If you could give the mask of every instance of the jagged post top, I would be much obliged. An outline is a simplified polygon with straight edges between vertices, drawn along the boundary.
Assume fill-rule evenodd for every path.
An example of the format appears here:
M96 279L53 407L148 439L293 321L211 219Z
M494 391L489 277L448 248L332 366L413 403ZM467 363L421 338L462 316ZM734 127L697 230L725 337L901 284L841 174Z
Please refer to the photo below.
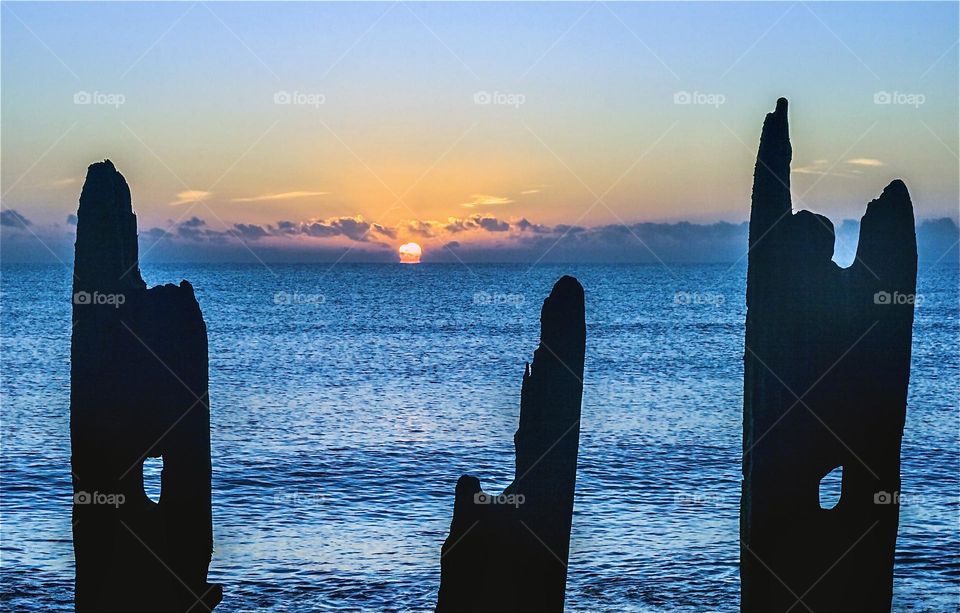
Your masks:
M569 322L583 320L584 306L584 291L577 279L566 274L555 283L549 296L545 299L541 314L541 336L556 336L558 326L568 327Z
M835 240L833 225L827 217L803 210L793 216L790 191L790 166L792 159L792 149L789 138L788 101L779 97L774 111L765 116L755 168L749 233L750 261L796 257L802 253L809 262L828 264L833 257ZM908 265L916 256L915 223L912 204L907 188L902 180L894 179L883 191L880 197L869 203L861 222L856 261L853 268L856 272L881 279L888 270L892 279L908 279L916 270Z
M877 281L887 284L886 290L900 289L909 293L914 292L917 264L917 249L914 210L908 190L902 179L895 179L885 187L881 195L869 203L861 220L856 259L853 268L866 278L878 277Z
M786 186L789 186L789 164L792 160L792 147L789 140L788 102L786 98L777 99L775 110L765 116L758 153L757 165L765 167L776 174ZM780 174L785 170L786 174Z
M76 243L75 247L74 280L75 289L108 291L116 289L144 289L146 285L140 274L138 262L137 227L136 217L132 210L131 193L126 181L110 160L105 160L89 165L79 202Z
M774 111L766 115L763 125L757 159L755 165L750 224L750 247L765 233L783 217L789 214L792 209L790 193L790 165L792 158L792 149L789 138L788 103L785 98L779 98Z
M579 372L574 371L578 378L582 380L582 356L584 351L586 334L585 323L584 291L582 285L573 276L565 275L556 282L550 294L544 301L541 311L541 343L534 356L534 365L545 359L549 361L559 360L571 368L579 368Z

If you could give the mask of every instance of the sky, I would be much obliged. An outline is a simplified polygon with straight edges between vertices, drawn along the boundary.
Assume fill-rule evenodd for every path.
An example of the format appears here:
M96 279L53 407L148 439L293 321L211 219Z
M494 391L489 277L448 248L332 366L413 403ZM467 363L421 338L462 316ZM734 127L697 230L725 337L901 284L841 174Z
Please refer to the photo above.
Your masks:
M396 248L412 240L424 246L424 260L459 251L475 258L539 257L560 238L617 236L618 243L582 241L581 250L557 252L574 259L621 251L622 244L649 256L651 242L662 238L664 253L682 255L685 241L720 236L748 218L752 172L762 119L781 95L790 99L794 207L814 209L836 221L856 219L892 178L905 179L919 219L958 218L958 5L954 3L794 3L790 2L628 3L82 3L2 3L1 69L3 256L70 254L77 201L87 165L109 157L130 183L145 258L396 258Z

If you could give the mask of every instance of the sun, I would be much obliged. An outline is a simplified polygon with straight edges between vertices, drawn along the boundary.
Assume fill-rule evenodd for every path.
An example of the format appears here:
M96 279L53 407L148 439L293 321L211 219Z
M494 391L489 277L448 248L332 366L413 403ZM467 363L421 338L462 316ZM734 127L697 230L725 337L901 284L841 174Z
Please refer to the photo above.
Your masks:
M422 254L422 249L419 244L412 242L401 245L399 248L399 254L401 263L406 264L415 264L420 263L420 259Z

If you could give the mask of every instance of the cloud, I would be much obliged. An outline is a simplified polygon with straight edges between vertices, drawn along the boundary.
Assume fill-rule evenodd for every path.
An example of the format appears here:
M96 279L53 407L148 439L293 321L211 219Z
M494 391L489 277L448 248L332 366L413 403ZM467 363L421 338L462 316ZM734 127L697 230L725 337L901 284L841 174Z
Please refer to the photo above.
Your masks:
M212 195L213 192L198 190L185 190L187 191L182 191L176 194L176 200L169 203L171 206L175 206L189 203L202 201Z
M855 170L848 172L841 170L837 170L836 164L831 165L828 160L822 159L815 160L810 164L794 167L791 170L792 173L822 176L833 176L847 178L856 178L859 171Z
M452 217L445 222L429 220L401 223L389 227L368 221L361 216L309 220L301 222L283 220L268 224L238 224L213 229L204 219L195 216L160 227L143 229L140 233L141 254L148 253L150 262L218 262L241 261L308 262L385 262L396 261L396 239L410 240L411 228L427 228L436 235L423 243L425 261L442 262L644 263L658 264L705 263L746 264L748 223L640 223L593 226L536 224L525 218L500 219L494 216L477 214L461 219ZM64 260L72 253L74 234L62 224L38 225L12 209L0 210L0 225L5 226L0 248L6 261L51 261L51 250ZM954 219L917 221L917 235L920 264L949 265L957 261L960 232ZM853 220L837 221L835 261L844 266L853 258L859 237L859 222ZM28 225L38 236L22 231Z
M447 224L443 228L446 232L456 233L473 229L477 226L469 219L463 219L450 217Z
M530 232L539 234L548 233L550 232L550 228L546 226L530 222L526 218L522 218L514 224L521 232Z
M253 224L237 223L222 229L209 228L205 220L196 216L166 228L153 228L140 232L140 239L148 241L149 247L140 251L149 253L152 261L171 262L227 262L242 261L301 262L308 261L335 262L349 256L349 262L389 262L395 259L397 251L383 243L374 241L372 237L380 237L382 232L394 234L394 230L356 218L345 217L305 222L279 221L274 224ZM335 237L345 237L364 246L359 247L323 240Z
M379 224L372 224L373 230L380 234L392 239L396 239L399 233L394 229L388 228Z
M951 218L941 218L933 220L925 220L917 226L918 258L920 262L932 265L950 265L955 266L960 259L960 229Z
M282 220L277 222L277 232L281 234L296 234L298 231L298 225L291 221L286 220Z
M953 219L948 218L917 220L916 231L919 263L928 265L939 264L951 264L955 266L958 260L958 253L960 230ZM848 266L854 262L860 238L860 221L847 219L835 225L835 254L833 259L841 266Z
M490 232L504 232L510 229L509 223L488 215L478 214L474 214L466 218L461 218L449 217L443 229L452 233L456 233L473 230L484 230Z
M466 208L474 208L478 206L490 206L508 204L515 202L507 197L483 194L473 194L470 201L460 204Z
M507 232L510 228L510 224L492 217L484 217L477 220L478 225L483 229L489 232Z
M847 164L858 166L873 167L880 167L886 165L881 160L870 158L854 158L846 161Z
M252 202L275 201L295 199L307 197L327 195L330 192L320 191L290 191L249 197L233 198L231 202Z
M821 164L816 161L808 165L795 167L791 168L791 173L796 174L801 174L822 175L826 174L826 164Z
M207 231L200 229L207 224L205 221L195 216L187 220L179 223L176 225L176 234L187 239L197 241L204 240L207 236Z
M808 164L792 168L792 173L822 176L833 176L847 178L857 178L862 172L861 167L878 167L886 165L881 160L870 158L853 158L845 161L843 167L839 163L831 164L827 159L818 159ZM846 168L852 166L855 168Z
M587 231L587 228L563 224L559 224L553 228L553 231L563 235L576 234ZM605 229L613 228L615 232L622 232L627 226L619 225L614 226L601 226L600 229L607 228Z
M427 221L415 220L407 223L406 228L407 231L417 236L424 238L434 238L443 228L443 224L435 221Z
M540 193L540 189L529 189L527 190L523 190L519 193L522 195L528 195Z
M341 217L302 223L299 227L300 232L309 236L318 237L331 237L342 236L357 242L371 242L377 234L393 239L397 236L396 230L387 228L379 224L369 222L359 215L355 217Z
M242 238L246 240L255 240L269 236L268 232L261 226L254 224L235 224L233 228L236 233Z
M433 232L434 246L427 245L423 259L431 261L590 263L665 263L743 262L747 246L748 224L719 222L711 224L675 223L641 223L594 226L536 224L524 218L508 221L488 215L475 214L465 218L449 218L447 223L429 220L420 220L389 227L370 222L361 216L328 218L303 222L279 221L274 224L237 224L222 230L211 229L200 217L191 217L166 229L154 228L141 233L141 237L168 244L167 257L183 257L171 247L180 244L185 253L196 253L203 259L242 243L256 243L258 252L272 253L281 261L295 252L307 260L345 253L342 238L361 246L354 261L388 261L394 252L392 241L417 230ZM951 219L918 223L917 233L921 248L921 261L956 261L957 226ZM860 222L847 220L836 225L836 261L845 266L856 248ZM3 225L11 225L16 218L8 212Z
M195 216L177 223L170 222L170 227L165 229L154 228L143 232L144 236L198 242L232 240L255 241L274 238L274 242L300 237L314 239L331 239L341 237L357 243L363 243L373 246L385 246L385 240L393 241L402 235L412 234L425 238L437 237L443 234L469 230L479 232L506 233L511 227L510 223L488 215L476 214L465 219L449 218L447 223L436 221L410 221L393 228L369 221L362 216L344 216L296 222L285 220L278 221L274 224L251 224L237 223L228 229L218 230L209 228L205 220Z
M649 223L617 224L589 227L564 224L548 226L522 219L508 224L511 231L494 234L494 238L470 243L460 240L456 258L445 250L427 249L424 259L438 261L589 263L610 263L711 262L735 262L745 252L747 245L748 223L734 224L722 222L706 225L693 224L686 222L671 224Z
M10 227L23 229L33 224L32 222L14 209L5 209L0 212L0 226Z
M315 222L306 226L307 233L313 236L345 236L355 241L365 241L372 227L361 216L356 217L345 217L329 220Z
M238 239L245 240L255 240L257 226L242 224L236 224L231 228L225 228L221 230L210 228L205 220L196 216L192 216L188 219L181 221L169 222L166 228L155 227L140 232L140 236L148 238L156 242L162 239L183 242L208 244L213 243L223 243Z

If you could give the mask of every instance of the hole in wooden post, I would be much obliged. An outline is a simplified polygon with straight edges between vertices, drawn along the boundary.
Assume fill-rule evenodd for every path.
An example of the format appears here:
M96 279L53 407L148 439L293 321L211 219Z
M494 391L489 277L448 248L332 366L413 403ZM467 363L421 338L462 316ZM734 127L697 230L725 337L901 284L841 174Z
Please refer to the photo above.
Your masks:
M162 457L146 457L143 463L143 481L144 491L148 498L155 503L159 503L161 491L161 478L163 466L163 461Z
M840 501L843 470L843 466L838 466L822 478L819 485L819 502L821 509L828 510L835 508Z

